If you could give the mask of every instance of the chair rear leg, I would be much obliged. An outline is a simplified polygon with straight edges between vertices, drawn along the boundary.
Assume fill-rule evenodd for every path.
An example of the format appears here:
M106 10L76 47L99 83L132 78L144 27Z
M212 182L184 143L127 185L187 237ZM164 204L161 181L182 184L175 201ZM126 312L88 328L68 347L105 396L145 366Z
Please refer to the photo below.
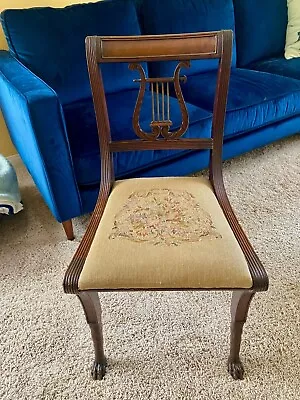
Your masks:
M230 350L230 355L228 361L228 371L234 379L243 379L244 375L244 368L242 363L240 360L240 348L242 332L244 323L246 322L248 310L252 299L255 293L254 291L250 290L246 290L242 291L234 291L232 296L231 307L231 327Z
M98 294L97 292L88 291L84 291L77 294L77 295L83 307L85 314L87 322L90 328L94 347L95 356L95 360L92 367L91 373L93 380L100 380L104 377L106 370L106 361L103 348L103 339L102 320L101 316L102 312Z

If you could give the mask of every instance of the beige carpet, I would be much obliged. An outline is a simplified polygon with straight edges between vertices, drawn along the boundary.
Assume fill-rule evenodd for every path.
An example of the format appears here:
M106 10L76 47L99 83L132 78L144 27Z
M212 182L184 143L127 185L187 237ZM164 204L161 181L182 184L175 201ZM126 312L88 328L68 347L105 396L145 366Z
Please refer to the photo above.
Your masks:
M20 214L0 219L1 296L0 301L0 399L81 399L131 399L250 399L284 400L300 399L300 215L300 136L291 138L225 163L225 177L229 195L236 212L269 273L270 279L270 292L260 294L254 299L244 333L242 351L246 372L245 381L233 381L226 371L226 362L229 346L229 293L162 293L106 294L102 296L105 332L105 344L109 365L106 377L102 382L94 382L89 377L89 367L93 357L91 341L80 304L76 297L63 294L62 282L65 269L83 233L88 217L75 219L76 241L68 243L59 224L55 222L20 162L15 159L25 208Z

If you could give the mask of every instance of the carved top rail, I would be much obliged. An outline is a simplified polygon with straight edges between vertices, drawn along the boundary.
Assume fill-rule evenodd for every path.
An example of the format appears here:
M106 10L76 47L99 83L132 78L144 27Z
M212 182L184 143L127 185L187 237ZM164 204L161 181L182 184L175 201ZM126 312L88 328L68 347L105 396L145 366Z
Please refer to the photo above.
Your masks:
M102 37L97 43L97 62L109 62L120 61L135 62L139 59L147 61L156 61L161 59L168 60L188 60L203 58L219 58L221 54L222 49L220 45L219 36L219 32L207 32L200 35L195 33L164 35L147 35L127 37L120 36L106 37Z

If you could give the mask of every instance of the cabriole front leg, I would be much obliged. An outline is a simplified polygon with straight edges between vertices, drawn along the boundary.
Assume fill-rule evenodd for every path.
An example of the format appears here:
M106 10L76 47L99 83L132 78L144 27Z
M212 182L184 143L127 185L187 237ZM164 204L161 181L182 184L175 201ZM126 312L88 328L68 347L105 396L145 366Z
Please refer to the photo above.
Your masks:
M94 347L95 356L95 360L92 366L91 375L94 380L100 380L104 377L106 370L106 359L104 354L103 345L103 339L102 318L101 316L102 312L98 294L97 292L91 292L86 291L84 292L79 292L77 295L83 307L85 314L87 322L90 328Z
M244 291L234 291L232 296L231 307L231 326L230 349L230 353L228 361L228 371L234 379L243 379L244 375L244 368L242 363L240 359L240 349L243 326L246 321L249 307L255 292L250 290L246 290Z

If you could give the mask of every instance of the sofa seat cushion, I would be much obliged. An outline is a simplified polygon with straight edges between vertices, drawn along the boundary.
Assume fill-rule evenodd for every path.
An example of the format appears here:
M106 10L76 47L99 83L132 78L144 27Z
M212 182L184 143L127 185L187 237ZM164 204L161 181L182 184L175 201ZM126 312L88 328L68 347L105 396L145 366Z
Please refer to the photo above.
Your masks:
M261 71L288 77L300 80L300 58L295 58L287 60L283 56L278 58L273 58L266 60L260 61L249 66L250 69Z
M64 107L64 111L76 176L79 185L87 185L98 184L100 180L100 164L98 138L94 109L92 99L73 103ZM136 139L137 137L132 127L132 115L139 90L130 90L126 91L107 95L107 104L111 128L112 140ZM114 163L116 176L120 177L132 174L135 172L181 156L187 150L166 150L162 151L125 152L114 154ZM184 137L210 137L211 133L211 113L195 106L187 104L190 120L190 126ZM146 91L140 118L140 124L143 129L147 129L151 120L151 93ZM179 107L176 99L170 98L170 114L174 129L178 128L181 123L181 116Z
M289 78L262 72L240 69L232 69L229 89L224 137L229 138L291 117L300 114L300 81ZM186 101L212 112L214 99L214 94L216 83L215 73L209 72L188 77L187 83L182 86L183 93Z
M212 31L226 29L235 30L234 13L232 0L155 0L141 0L139 3L141 24L142 34L169 34ZM214 59L212 60L204 60L194 61L190 69L185 71L185 74L190 75L209 70L216 69L219 61ZM157 76L173 76L175 63L171 62L165 63L154 63L150 66L151 74ZM236 50L234 43L233 50L232 65L236 65Z
M93 3L71 5L64 8L43 7L26 9L6 10L1 15L1 20L9 47L12 54L56 91L62 103L68 103L91 96L89 80L87 71L85 51L85 38L89 35L140 35L140 28L134 3L129 0L114 0L112 1L101 1ZM131 88L135 85L132 81L132 73L126 64L118 63L113 65L105 65L102 68L103 77L107 93Z

